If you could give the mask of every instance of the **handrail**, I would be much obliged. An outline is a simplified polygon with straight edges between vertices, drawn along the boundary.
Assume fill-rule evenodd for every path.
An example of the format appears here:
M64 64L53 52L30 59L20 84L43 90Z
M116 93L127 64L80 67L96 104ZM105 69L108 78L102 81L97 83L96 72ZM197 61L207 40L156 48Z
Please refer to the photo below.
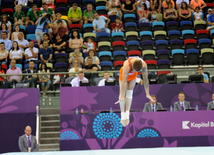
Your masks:
M40 117L39 119L40 115L39 109L40 111L39 106L36 106L36 135L37 143L38 145L40 140L39 139L40 131L39 127L40 129Z

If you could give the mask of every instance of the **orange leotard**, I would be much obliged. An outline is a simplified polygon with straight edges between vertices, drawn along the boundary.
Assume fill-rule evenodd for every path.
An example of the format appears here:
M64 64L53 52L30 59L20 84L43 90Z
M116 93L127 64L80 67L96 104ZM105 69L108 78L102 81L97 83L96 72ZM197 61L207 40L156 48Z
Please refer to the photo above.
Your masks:
M133 72L133 69L131 64L131 60L134 58L139 58L137 57L131 57L127 59L128 61L128 63L130 67L130 69L127 81L131 81L136 79L138 74L138 72ZM119 80L122 81L123 67L123 65L120 70L119 76Z

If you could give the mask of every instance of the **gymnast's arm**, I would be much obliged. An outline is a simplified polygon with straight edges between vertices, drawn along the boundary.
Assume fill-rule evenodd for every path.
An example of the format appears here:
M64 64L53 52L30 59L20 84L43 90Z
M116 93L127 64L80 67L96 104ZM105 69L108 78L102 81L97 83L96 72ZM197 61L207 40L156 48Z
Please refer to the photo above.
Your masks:
M148 76L147 65L144 61L143 63L142 74L143 79L144 83L143 81L145 91L146 93L146 97L150 99L151 99L151 97L149 93L149 83Z
M127 61L125 61L124 64L122 76L121 88L120 92L121 92L120 96L121 94L120 100L123 100L125 95L125 91L127 83L129 71L130 71L130 68Z

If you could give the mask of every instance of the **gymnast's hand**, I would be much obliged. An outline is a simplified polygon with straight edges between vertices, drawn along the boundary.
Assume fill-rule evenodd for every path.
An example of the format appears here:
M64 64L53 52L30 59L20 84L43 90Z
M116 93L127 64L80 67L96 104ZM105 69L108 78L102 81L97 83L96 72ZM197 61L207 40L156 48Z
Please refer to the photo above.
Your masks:
M120 97L120 99L116 102L114 103L116 104L120 103L119 102L124 100L124 97Z
M153 102L155 102L149 94L145 96Z

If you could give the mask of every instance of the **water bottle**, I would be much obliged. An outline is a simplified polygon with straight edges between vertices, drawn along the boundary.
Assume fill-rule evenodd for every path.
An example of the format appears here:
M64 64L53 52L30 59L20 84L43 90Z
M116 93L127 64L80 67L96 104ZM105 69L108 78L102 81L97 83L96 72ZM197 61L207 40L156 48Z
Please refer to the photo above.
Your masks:
M15 88L15 83L13 83L13 88Z
M84 112L82 107L81 110L81 114L85 113Z
M78 114L78 108L76 108L76 114Z
M172 104L170 107L170 110L172 113L173 109Z
M198 111L198 105L196 105L196 109L194 110Z
M110 113L113 113L112 108L111 106L110 109Z

